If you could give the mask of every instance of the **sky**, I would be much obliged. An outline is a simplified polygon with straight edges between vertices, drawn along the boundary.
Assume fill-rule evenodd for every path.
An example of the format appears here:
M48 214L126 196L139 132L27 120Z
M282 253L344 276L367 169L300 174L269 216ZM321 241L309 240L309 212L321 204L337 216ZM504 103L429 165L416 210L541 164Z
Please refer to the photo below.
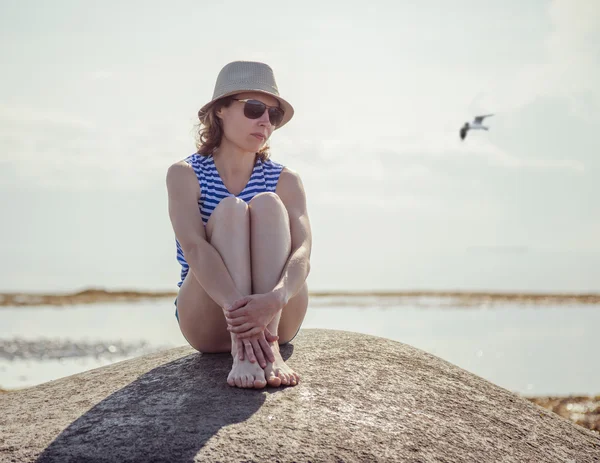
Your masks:
M347 2L142 1L0 1L0 291L67 291L90 287L175 290L179 276L174 237L168 216L165 175L169 165L193 153L197 109L211 99L217 74L226 63L237 59L265 61L273 68L281 94L295 107L295 118L271 138L272 158L299 173L305 186L314 240L309 286L314 290L395 290L432 289L600 292L600 140L593 131L600 123L600 2L577 0L483 2L426 0L413 5L393 1ZM471 132L464 142L457 136L460 125L480 113L494 113L487 121L490 131Z

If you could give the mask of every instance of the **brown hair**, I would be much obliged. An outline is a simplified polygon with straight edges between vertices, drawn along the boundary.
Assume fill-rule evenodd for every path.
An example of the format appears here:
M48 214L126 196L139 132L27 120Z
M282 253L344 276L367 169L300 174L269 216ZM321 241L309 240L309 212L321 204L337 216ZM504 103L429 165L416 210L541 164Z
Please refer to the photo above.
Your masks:
M218 110L224 107L229 107L233 100L233 95L221 99L212 104L205 113L199 113L199 118L200 122L197 126L196 140L197 154L204 156L208 156L212 154L216 148L220 146L223 134L222 120L216 114ZM265 144L256 154L258 159L264 162L270 158L269 145Z

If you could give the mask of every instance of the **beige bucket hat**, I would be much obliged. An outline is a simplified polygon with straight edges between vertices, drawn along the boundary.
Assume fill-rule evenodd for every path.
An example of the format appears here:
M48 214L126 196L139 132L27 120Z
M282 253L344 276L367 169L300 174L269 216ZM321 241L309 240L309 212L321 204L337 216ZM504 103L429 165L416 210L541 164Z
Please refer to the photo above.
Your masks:
M218 75L213 94L212 100L205 104L198 112L198 116L201 120L213 103L219 99L239 93L250 91L259 92L273 96L279 101L284 113L283 121L275 129L283 127L293 116L294 110L291 104L280 96L272 68L265 63L250 61L234 61L224 66Z

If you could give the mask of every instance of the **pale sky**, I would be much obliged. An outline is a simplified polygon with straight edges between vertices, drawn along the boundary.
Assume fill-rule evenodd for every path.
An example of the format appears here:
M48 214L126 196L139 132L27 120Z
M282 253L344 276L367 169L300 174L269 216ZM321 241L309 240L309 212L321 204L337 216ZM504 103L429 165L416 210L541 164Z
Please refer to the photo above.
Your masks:
M228 62L239 59L266 61L274 70L280 91L295 107L295 119L272 137L272 158L300 173L306 189L314 239L311 282L313 290L476 289L574 291L600 291L600 141L594 130L600 126L600 2L580 0L482 2L476 1L369 2L365 2L125 1L86 2L58 0L52 2L0 0L0 218L0 290L70 290L93 286L175 290L179 275L173 232L167 214L164 176L169 165L195 151L193 132L197 109L211 98L217 73ZM458 136L459 126L477 114L490 112L490 131L470 133L463 143Z

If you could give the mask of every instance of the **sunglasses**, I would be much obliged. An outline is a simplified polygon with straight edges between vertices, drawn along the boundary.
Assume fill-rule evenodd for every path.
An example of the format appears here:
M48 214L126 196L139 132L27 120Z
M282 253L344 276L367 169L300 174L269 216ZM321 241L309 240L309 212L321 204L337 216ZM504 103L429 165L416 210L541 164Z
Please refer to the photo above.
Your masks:
M269 106L260 101L252 99L240 99L232 98L236 101L244 102L244 115L250 119L257 119L261 117L268 108L269 120L272 126L278 126L282 121L284 116L284 112L279 106Z

